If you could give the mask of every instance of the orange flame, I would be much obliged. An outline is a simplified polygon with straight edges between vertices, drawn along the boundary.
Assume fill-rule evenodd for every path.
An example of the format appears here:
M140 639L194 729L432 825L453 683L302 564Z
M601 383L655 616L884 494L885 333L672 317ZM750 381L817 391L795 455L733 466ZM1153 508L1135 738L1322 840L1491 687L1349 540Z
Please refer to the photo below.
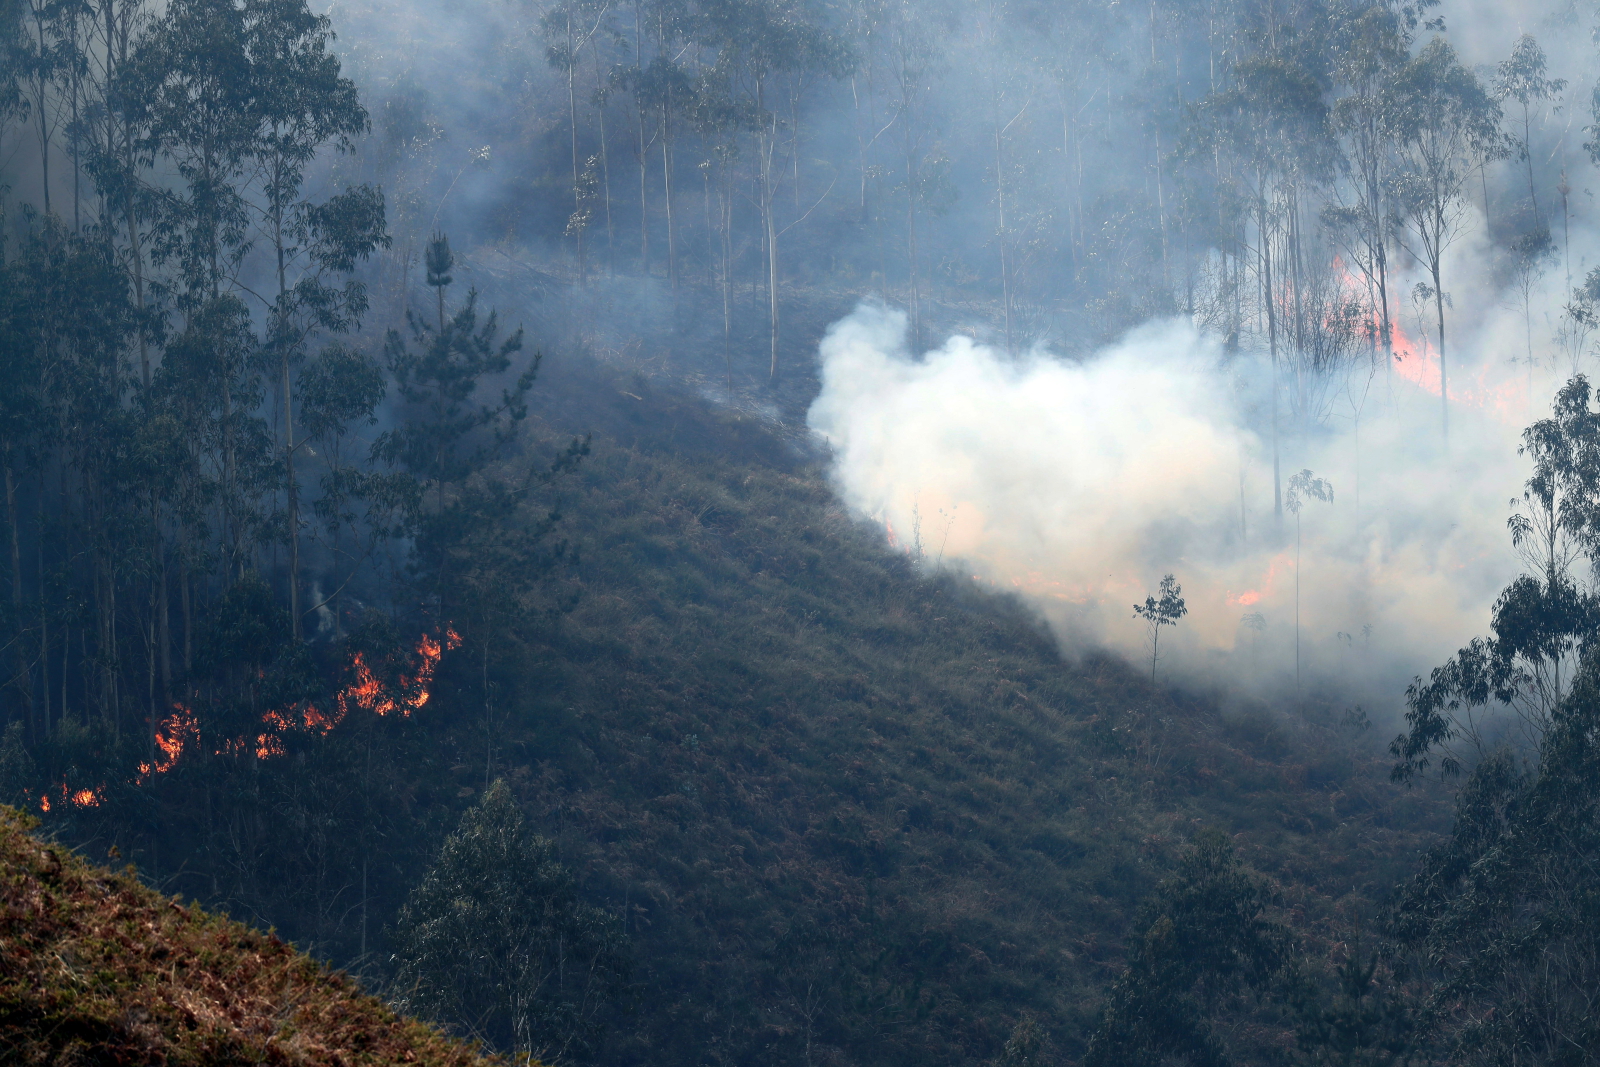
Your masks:
M428 703L433 676L444 653L458 648L463 641L457 632L446 626L443 640L424 633L415 651L418 662L413 674L400 674L400 694L390 694L366 662L363 652L356 652L351 664L357 680L336 695L334 710L326 713L315 705L266 711L260 718L264 729L253 740L238 737L224 742L215 754L237 754L252 751L257 759L264 760L286 755L284 736L296 727L325 736L344 720L352 704L382 716L397 711L406 716ZM157 754L154 762L140 762L136 782L143 785L152 775L168 773L177 763L186 749L199 742L199 725L193 710L178 702L170 715L157 726L154 737ZM101 801L97 791L81 790L68 799L79 806L96 806ZM48 798L41 797L41 808L50 811ZM63 785L63 798L69 797Z
M357 681L337 695L338 715L341 720L352 704L382 716L398 711L406 717L426 704L430 697L429 687L442 654L460 646L461 638L453 629L447 628L443 644L429 635L423 635L416 652L420 660L414 676L400 675L401 696L387 693L382 683L367 664L363 653L357 651L352 664ZM408 699L405 692L414 692Z
M181 756L187 743L197 741L199 734L198 722L193 711L181 703L175 703L173 712L156 727L154 742L159 754L153 764L144 761L139 764L139 785L143 783L152 774L159 774L169 772Z
M1252 606L1260 602L1263 597L1272 595L1282 573L1290 567L1291 559L1288 553L1284 552L1277 555L1269 561L1267 573L1263 577L1260 588L1247 590L1236 595L1230 591L1226 594L1225 601L1229 606Z
M1457 357L1452 360L1450 398L1453 403L1491 411L1503 421L1519 426L1528 408L1530 386L1517 375L1506 375L1493 364L1472 369L1463 365ZM1442 377L1438 350L1424 327L1414 341L1405 331L1397 308L1390 322L1390 345L1394 358L1393 368L1397 376L1436 398L1442 394ZM1345 267L1341 259L1335 259L1342 289L1360 299L1364 298L1365 284ZM1373 307L1368 310L1368 328L1376 338L1382 336L1382 319L1379 309Z
M60 795L63 802L79 808L98 807L104 799L103 790L99 788L85 788L72 790L63 782L60 787ZM48 794L40 794L40 809L47 814L53 809Z

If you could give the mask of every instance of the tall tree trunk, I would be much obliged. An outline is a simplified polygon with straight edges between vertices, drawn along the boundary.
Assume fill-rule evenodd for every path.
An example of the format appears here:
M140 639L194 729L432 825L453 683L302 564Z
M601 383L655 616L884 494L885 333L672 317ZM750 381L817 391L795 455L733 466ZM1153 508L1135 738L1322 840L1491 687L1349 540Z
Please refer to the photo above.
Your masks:
M731 339L732 293L731 269L732 251L731 231L732 221L732 172L728 160L724 157L721 168L719 196L719 213L721 218L720 235L721 283L723 311L724 352L729 403L733 398L733 390L731 368Z
M648 184L647 162L648 158L648 145L646 137L645 105L636 92L635 97L636 108L637 156L639 167L640 228L641 273L648 277L650 271L649 253ZM636 2L635 35L635 74L642 75L643 0Z
M671 287L676 290L679 285L674 194L671 113L669 105L663 105L661 130L662 144L663 179L667 232L668 260L668 276Z
M46 42L43 18L44 12L38 0L34 0L33 13L38 44L40 68L35 77L38 112L38 129L40 144L40 159L42 174L42 195L45 217L51 216L49 159L50 139L46 105L47 79L45 69L45 59L48 49Z
M38 498L36 527L40 531L36 541L37 579L40 634L40 652L42 711L42 731L44 737L49 738L51 719L51 687L49 665L50 644L48 618L48 591L44 553L45 534L45 476L41 466L38 475Z
M155 505L154 526L158 536L155 546L158 555L157 628L162 705L163 709L170 708L172 700L172 677L169 591L170 587L170 569L164 539L161 535L162 525L159 502Z
M1449 425L1449 402L1445 342L1445 324L1443 304L1443 293L1440 283L1441 271L1439 255L1434 255L1430 266L1434 286L1441 381L1440 385L1441 399L1442 431L1444 440L1448 443Z
M1269 349L1271 365L1271 419L1273 454L1273 484L1275 521L1281 528L1282 504L1279 400L1279 362L1276 314L1275 310L1276 296L1273 287L1270 230L1267 214L1268 210L1263 200L1258 236L1262 266L1264 297L1269 337Z
M573 21L573 12L569 4L567 15L567 88L568 94L572 183L574 202L573 224L576 240L576 252L580 284L586 284L587 271L585 237L586 225L581 216L584 209L580 172L575 91L577 59Z
M4 451L4 483L9 530L11 573L10 591L12 627L16 632L12 635L15 665L15 685L22 710L22 720L27 734L32 738L36 733L32 686L32 675L21 636L22 624L22 579L20 551L20 523L17 505L11 449L8 443Z
M918 268L918 253L916 223L916 206L918 187L916 148L910 129L911 122L909 115L905 115L902 133L905 155L907 190L907 247L908 269L908 304L911 346L914 354L921 350L920 298Z
M292 636L297 645L303 639L300 585L299 505L295 466L295 454L298 446L294 438L291 369L290 364L291 348L288 342L288 325L283 318L287 297L286 267L281 204L274 204L273 213L277 279L279 288L277 321L280 350L280 383L285 440L284 458L286 481L286 497L289 544L289 592ZM280 180L274 184L282 188Z
M998 102L997 98L994 105L993 126L993 138L998 214L998 238L1000 259L1006 351L1009 355L1014 349L1013 324L1013 301L1010 250L1006 204L1006 192L1003 155L1003 131L999 121Z
M774 202L772 172L772 156L775 149L776 133L776 117L766 115L763 96L764 85L762 79L757 79L757 111L762 117L761 134L758 146L760 169L760 202L766 247L770 353L769 380L776 383L779 369L780 324L778 292L778 266L777 233L774 217Z

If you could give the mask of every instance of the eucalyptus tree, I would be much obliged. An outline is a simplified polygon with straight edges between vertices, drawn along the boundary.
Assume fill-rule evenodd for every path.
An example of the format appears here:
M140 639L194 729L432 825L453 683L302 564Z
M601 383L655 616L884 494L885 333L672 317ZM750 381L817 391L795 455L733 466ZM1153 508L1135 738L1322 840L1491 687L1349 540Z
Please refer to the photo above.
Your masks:
M693 126L708 149L709 158L703 163L708 181L714 178L716 193L716 215L712 226L717 242L718 279L722 308L723 344L727 389L730 401L733 394L732 360L734 233L737 170L741 157L741 140L755 127L755 117L732 90L730 69L721 63L712 65L698 75L693 93Z
M37 269L33 263L9 261L10 257L0 256L0 377L7 385L0 393L0 465L3 469L9 555L8 590L5 632L13 650L14 671L7 703L17 709L18 721L24 724L30 741L48 733L48 721L35 721L31 670L28 666L28 642L23 639L26 631L24 577L21 549L22 518L18 501L19 481L37 455L43 430L42 419L49 401L44 390L44 365L38 317L45 309L34 300Z
M14 83L20 87L22 109L38 142L42 205L45 215L52 214L50 160L53 140L61 125L62 106L56 92L57 80L66 70L72 58L64 30L64 22L69 16L69 0L19 0L17 32L8 49L8 59L14 66Z
M1196 106L1184 151L1231 156L1242 194L1255 220L1257 268L1273 375L1271 394L1274 510L1280 521L1283 507L1281 467L1281 398L1282 346L1288 339L1281 320L1285 307L1280 291L1286 263L1293 264L1299 232L1300 190L1318 174L1326 174L1333 160L1328 108L1323 86L1314 72L1292 60L1261 53L1238 61L1229 72L1228 83ZM1287 305L1293 309L1297 290Z
M1392 215L1386 199L1387 182L1394 163L1392 147L1395 133L1385 99L1389 84L1408 59L1409 31L1401 12L1378 4L1354 9L1338 9L1332 26L1333 72L1340 95L1332 107L1331 118L1350 180L1332 183L1333 201L1322 213L1331 230L1345 239L1341 242L1375 299L1375 342L1388 362L1392 357L1393 332L1390 308L1388 251L1392 242Z
M40 476L53 458L64 488L76 482L76 515L57 514L57 531L79 545L90 577L96 656L83 659L83 689L93 700L102 721L113 730L119 725L117 588L135 562L142 539L128 528L133 436L132 416L125 403L131 379L126 361L129 340L140 325L125 273L104 241L78 238L55 220L47 220L23 244L7 271L9 295L5 328L9 370L17 374L14 390L9 382L4 445L8 479L8 516L16 533L15 478L23 463ZM41 661L48 657L47 593L41 580L36 593L41 614L31 650ZM22 589L20 555L13 540L14 594ZM42 729L49 730L47 710Z
M905 197L907 292L910 337L913 351L920 350L922 342L921 305L922 301L917 223L920 215L938 215L948 208L954 191L947 178L948 162L929 143L933 135L930 118L932 92L939 68L940 54L932 32L905 2L892 6L887 28L888 69L894 89L892 122L896 127L902 160Z
M0 0L0 148L3 148L3 137L8 124L14 117L25 113L27 99L23 91L25 62L27 53L22 0Z
M567 99L573 206L569 229L575 236L579 282L587 279L587 263L585 241L587 223L584 185L582 181L579 138L577 80L581 53L606 31L613 7L612 0L563 0L544 11L539 22L540 31L547 41L546 58L550 65L563 73Z
M1295 670L1297 689L1300 683L1301 662L1300 632L1301 628L1300 607L1301 583L1301 513L1305 504L1313 500L1331 504L1333 500L1333 488L1327 480L1316 476L1308 469L1303 469L1290 477L1285 505L1295 518Z
M1427 852L1415 874L1397 889L1384 927L1396 956L1419 984L1421 1036L1448 1062L1474 1067L1508 1063L1586 1063L1600 1058L1600 1032L1595 1028L1595 976L1600 970L1600 900L1588 889L1600 852L1600 684L1592 651L1537 745L1520 753L1505 747L1494 748L1473 769L1457 794L1454 826L1449 836Z
M769 379L776 381L779 370L780 317L780 263L778 241L786 230L778 227L775 213L777 173L774 162L781 119L771 95L775 79L809 70L840 76L850 68L854 58L847 44L823 25L818 14L796 0L708 0L700 5L695 34L704 45L715 50L735 107L753 117L757 141L755 198L763 232L770 350Z
M327 345L303 366L297 380L301 409L301 424L307 440L321 446L325 469L313 510L328 532L335 589L305 614L332 606L335 640L342 636L341 597L344 589L380 541L395 532L390 495L396 481L354 465L345 453L346 439L357 427L377 425L376 409L386 395L388 383L378 362L368 355L338 342ZM346 530L356 537L364 529L368 536L365 544L348 553L342 540ZM358 500L368 502L365 516L353 509ZM400 501L410 501L402 481Z
M1509 250L1513 285L1524 317L1525 335L1524 361L1527 371L1527 385L1531 419L1534 400L1534 384L1533 371L1536 361L1532 344L1531 305L1534 292L1555 256L1555 247L1548 226L1518 236Z
M1289 931L1269 914L1277 898L1272 889L1240 861L1227 837L1215 830L1198 835L1181 857L1176 870L1141 906L1125 972L1113 983L1101 1007L1083 1061L1084 1067L1118 1067L1179 1061L1220 1067L1231 1062L1227 1037L1242 1038L1247 1028L1219 1028L1213 1024L1239 994L1248 991L1260 996L1276 991L1292 962L1294 946Z
M139 151L149 165L163 159L176 171L180 183L156 191L152 254L158 264L170 264L176 269L174 292L179 310L191 315L201 304L232 288L233 273L250 248L250 211L245 188L257 152L260 126L259 86L253 76L246 11L231 0L176 0L143 37L123 72L119 95L139 126Z
M671 286L675 289L680 285L680 260L674 176L676 168L675 149L681 126L688 125L696 106L697 83L683 65L669 55L659 54L633 77L632 89L637 99L655 114L658 141L661 147L662 190L667 242L667 275ZM662 35L671 32L677 27L663 19Z
M1448 298L1442 279L1443 256L1463 232L1466 210L1464 187L1471 174L1486 161L1502 157L1506 151L1500 131L1501 107L1443 38L1435 37L1398 71L1389 90L1386 111L1401 163L1391 182L1391 196L1407 227L1398 235L1402 246L1428 270L1435 313L1440 369L1442 431L1448 439L1449 390L1444 311Z
M1600 557L1600 419L1588 380L1577 375L1557 393L1550 415L1524 430L1521 452L1532 460L1532 471L1507 527L1526 570L1503 590L1492 609L1490 637L1474 639L1424 680L1417 677L1407 691L1407 729L1390 747L1399 760L1394 775L1402 779L1425 773L1436 763L1445 774L1457 773L1488 754L1495 744L1485 730L1485 711L1494 704L1513 711L1531 748L1539 744L1566 694L1571 665L1600 631L1600 602L1574 572L1575 564Z
M1525 33L1519 37L1508 59L1498 64L1494 89L1501 100L1516 100L1521 110L1522 137L1517 145L1518 152L1526 166L1530 197L1534 212L1536 229L1548 229L1540 212L1535 185L1531 145L1531 129L1534 111L1538 106L1556 98L1566 87L1566 80L1545 78L1547 64L1544 52L1532 35Z
M587 1050L600 1034L603 1008L622 991L630 970L627 944L616 918L582 901L571 875L556 859L554 844L529 828L504 782L496 780L447 837L433 865L408 898L396 922L392 986L397 1004L469 1034L486 1036L521 1061L563 1062Z
M1155 681L1159 649L1159 639L1161 628L1167 626L1176 626L1181 618L1189 613L1182 595L1182 587L1170 573L1161 578L1157 595L1148 596L1143 604L1134 604L1134 616L1144 620L1148 628L1147 638L1150 645L1152 662L1151 681Z
M339 58L328 50L332 30L326 16L313 15L302 0L250 0L245 9L253 102L258 124L253 147L263 201L256 207L273 255L277 290L267 329L268 358L275 358L280 397L289 569L290 617L294 639L302 633L300 536L301 510L294 458L304 442L295 440L293 367L303 360L305 340L315 331L344 332L357 324L366 307L365 287L347 277L357 263L388 243L382 195L370 186L355 187L318 205L303 197L305 169L326 146L348 151L370 124L353 82L341 76ZM328 284L330 274L348 278L341 288Z

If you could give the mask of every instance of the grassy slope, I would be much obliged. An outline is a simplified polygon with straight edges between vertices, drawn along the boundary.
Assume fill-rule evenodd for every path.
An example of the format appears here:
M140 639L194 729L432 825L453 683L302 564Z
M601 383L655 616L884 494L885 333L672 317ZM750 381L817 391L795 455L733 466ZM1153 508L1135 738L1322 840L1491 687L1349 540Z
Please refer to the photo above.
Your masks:
M431 1067L474 1067L487 1061L423 1024L399 1017L344 976L333 973L275 937L179 903L143 886L131 872L119 874L88 864L72 852L30 835L32 820L0 806L0 1061L11 1064L215 1065L237 1063L304 1065L416 1064Z
M594 368L559 359L535 396L541 435L594 429L594 454L566 489L564 534L581 547L578 609L526 642L500 670L492 767L487 767L477 666L468 649L445 659L427 711L403 722L384 721L386 790L373 793L395 825L366 844L288 817L363 806L360 738L345 731L296 760L263 765L263 796L241 781L234 815L212 832L244 830L254 879L276 879L274 893L222 889L229 909L335 945L287 885L319 871L354 886L365 868L294 861L296 849L347 858L373 847L373 959L349 961L370 970L381 959L382 927L487 772L508 777L539 830L556 837L593 898L624 911L639 954L637 1010L617 1018L607 1062L618 1064L957 1064L994 1057L1022 1011L1039 1013L1061 1054L1075 1054L1120 953L1130 914L1197 827L1217 824L1235 835L1245 857L1284 886L1288 915L1312 939L1340 940L1409 866L1441 815L1433 797L1395 790L1372 741L1261 708L1224 715L1208 700L1150 686L1137 669L1103 656L1064 662L1051 638L1023 606L968 582L922 574L836 505L818 457L781 426L717 410L651 378L664 361ZM53 819L76 840L123 840L128 854L141 833L164 833L160 874L201 894L218 883L204 837L164 831L178 815L198 820L196 787L166 781L182 810L119 803ZM350 946L359 921L344 900L341 938Z
M583 546L582 603L531 656L532 693L508 738L519 794L596 892L626 910L640 950L644 997L613 1053L621 1062L952 1063L994 1055L1021 1011L1040 1012L1062 1052L1075 1052L1120 951L1119 940L1134 907L1199 825L1219 825L1236 836L1246 857L1284 886L1289 917L1312 939L1339 939L1409 865L1440 815L1434 798L1394 789L1372 741L1260 709L1225 717L1208 702L1150 686L1132 667L1104 657L1064 663L1049 635L1022 606L960 580L921 575L836 504L817 464L762 423L654 392L645 378L592 374L557 380L543 398L546 430L568 429L561 411L582 411L596 448L567 504L569 536ZM459 780L482 782L483 764L463 737Z

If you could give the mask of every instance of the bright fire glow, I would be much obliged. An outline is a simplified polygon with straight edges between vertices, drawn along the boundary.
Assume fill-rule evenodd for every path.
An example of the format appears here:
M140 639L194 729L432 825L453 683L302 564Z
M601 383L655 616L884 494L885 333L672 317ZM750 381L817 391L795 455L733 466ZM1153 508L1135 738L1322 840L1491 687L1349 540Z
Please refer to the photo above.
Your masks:
M461 638L453 629L447 628L443 644L428 634L422 637L416 652L420 661L413 676L400 675L400 691L396 693L387 690L367 664L363 653L357 652L351 665L357 680L337 696L338 716L342 719L352 704L382 716L398 711L406 717L426 704L430 696L429 688L438 663L444 653L460 646Z
M1267 572L1263 577L1259 588L1247 590L1238 594L1229 592L1226 597L1226 603L1230 606L1252 606L1273 593L1281 573L1291 566L1291 556L1285 551L1274 557L1269 563Z
M64 782L60 787L59 793L63 802L79 808L98 807L104 799L103 790L99 788L87 788L72 790ZM52 811L52 805L48 794L41 794L40 799L40 810L46 813Z
M1528 384L1516 375L1490 374L1495 368L1492 364L1469 371L1461 365L1457 356L1451 363L1450 399L1455 403L1487 410L1509 423L1520 426L1528 411ZM1390 321L1390 340L1394 358L1393 369L1397 376L1436 397L1442 394L1442 381L1439 353L1425 329L1415 341L1404 331L1397 308ZM1365 284L1336 259L1341 285L1347 295L1363 301L1368 297ZM1381 316L1377 308L1370 308L1368 327L1375 336L1381 336Z
M176 764L187 744L198 741L199 731L197 719L193 711L181 703L175 703L173 712L157 726L154 737L155 746L159 754L154 764L143 762L139 765L140 776L138 780L141 784L152 774L166 773Z
M336 695L333 710L326 712L313 705L269 710L260 717L264 729L251 740L248 736L227 740L214 752L218 755L252 752L261 761L286 755L285 735L296 729L325 736L340 724L353 706L384 716L397 711L406 717L427 704L435 672L444 653L455 649L463 643L459 633L446 626L443 639L424 633L413 653L417 663L412 671L400 674L398 690L392 692L370 668L362 652L357 652L350 664L356 680ZM194 711L182 703L174 703L172 713L158 723L153 736L156 753L153 761L140 762L135 783L143 785L153 776L171 772L185 752L200 744L200 727ZM59 790L62 801L81 808L98 806L104 799L102 789L69 790L64 782ZM49 795L40 795L40 809L48 814L52 808Z

